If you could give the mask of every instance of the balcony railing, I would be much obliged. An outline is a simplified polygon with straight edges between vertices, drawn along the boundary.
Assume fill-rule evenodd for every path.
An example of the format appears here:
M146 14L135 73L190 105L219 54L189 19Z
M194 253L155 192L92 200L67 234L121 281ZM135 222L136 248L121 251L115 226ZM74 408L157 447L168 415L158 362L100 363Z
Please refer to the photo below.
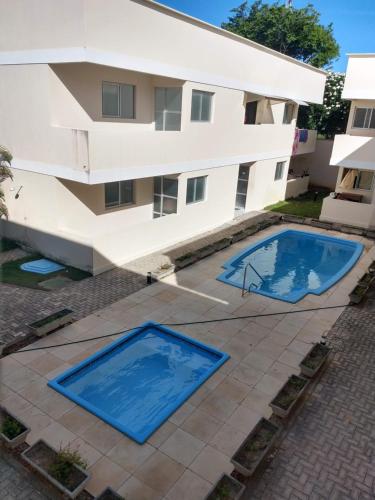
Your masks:
M300 129L296 129L295 143L293 153L295 155L305 154L314 152L316 147L317 134L317 130Z

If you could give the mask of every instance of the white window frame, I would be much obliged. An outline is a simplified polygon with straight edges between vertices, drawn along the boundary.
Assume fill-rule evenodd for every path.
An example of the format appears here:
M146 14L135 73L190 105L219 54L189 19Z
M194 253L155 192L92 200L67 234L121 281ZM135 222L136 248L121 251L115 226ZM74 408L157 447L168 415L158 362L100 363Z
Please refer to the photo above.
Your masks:
M183 93L182 95L183 90L182 87L176 87L155 87L154 92L154 114L156 115L156 108L155 106L156 102L156 91L159 90L177 89L180 91L181 95L181 106L179 111L171 110L169 110L165 108L162 110L163 122L163 126L161 129L157 129L156 126L156 116L155 117L154 116L155 124L155 129L156 131L165 132L177 132L181 131L182 125L182 111ZM180 117L180 128L178 129L171 130L167 130L165 126L167 113L172 114L179 115Z
M277 162L276 165L274 177L274 181L278 181L283 179L285 169L286 161L280 161L282 162ZM281 172L279 172L279 169L281 169Z
M154 187L153 193L153 197L157 197L160 198L160 212L156 212L154 208L154 201L153 204L153 218L156 219L160 219L163 217L177 214L178 204L178 179L166 176L157 176L160 177L161 183L161 192L159 193L155 193L155 189ZM177 182L177 196L173 196L165 194L164 191L164 179L167 178ZM176 200L176 212L172 213L163 213L164 199L167 198Z
M108 209L118 208L118 207L134 205L135 203L135 181L133 180L127 180L123 181L116 181L104 184L104 200L105 208ZM113 183L117 183L118 185L118 202L115 202L108 204L105 199L105 188L106 184L111 184ZM127 202L121 202L121 191L120 187L121 183L128 183L126 182L130 182L132 187L132 200Z
M136 86L132 84L106 81L102 81L102 118L116 118L126 120L136 120ZM110 115L104 114L103 110L104 104L104 85L110 85L118 87L118 111L117 115ZM133 115L131 118L122 116L121 113L121 86L129 86L133 88Z
M364 130L369 129L374 131L375 127L370 127L371 122L373 114L375 113L375 108L367 107L355 106L354 111L352 122L352 129ZM357 110L359 110L360 109L365 109L366 111L364 122L364 126L362 127L358 126L354 126ZM366 125L366 121L368 125L367 127Z
M210 123L212 122L214 93L197 89L193 89L192 92L191 110L191 114L190 116L191 122L198 123ZM202 114L202 101L203 103L202 95L205 94L209 96L210 98L209 118L207 120L201 118ZM199 112L200 118L198 119L194 119L192 118L193 104L193 98L194 94L199 94L200 98L200 107Z
M207 186L207 176L198 176L196 177L187 179L186 198L186 205L189 205L203 202L206 200ZM200 199L196 199L196 195L197 181L199 179L204 179L204 184L203 197ZM189 181L194 182L193 201L188 201L188 189Z

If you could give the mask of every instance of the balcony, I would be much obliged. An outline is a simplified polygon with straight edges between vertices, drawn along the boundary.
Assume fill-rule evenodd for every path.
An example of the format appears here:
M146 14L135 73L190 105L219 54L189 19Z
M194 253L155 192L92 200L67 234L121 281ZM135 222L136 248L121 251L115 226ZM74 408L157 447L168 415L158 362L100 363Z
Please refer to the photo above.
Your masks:
M336 135L332 152L330 164L332 165L350 168L369 170L375 170L375 137L370 137L344 134L342 135Z
M298 155L312 153L315 151L316 145L317 135L317 131L315 130L300 129L299 132L297 149L295 150L294 155Z
M375 205L371 204L331 198L332 197L326 197L323 201L322 209L320 217L320 220L331 222L336 222L344 224L367 228L371 228L375 226Z

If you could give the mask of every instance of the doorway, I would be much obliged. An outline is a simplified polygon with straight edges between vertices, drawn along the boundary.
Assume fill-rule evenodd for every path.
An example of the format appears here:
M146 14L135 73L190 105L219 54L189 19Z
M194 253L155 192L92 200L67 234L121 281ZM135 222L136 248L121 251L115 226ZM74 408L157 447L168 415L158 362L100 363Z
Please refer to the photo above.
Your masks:
M248 188L249 172L250 166L244 165L239 165L238 179L237 186L235 205L235 216L240 215L245 212L246 206L247 192Z

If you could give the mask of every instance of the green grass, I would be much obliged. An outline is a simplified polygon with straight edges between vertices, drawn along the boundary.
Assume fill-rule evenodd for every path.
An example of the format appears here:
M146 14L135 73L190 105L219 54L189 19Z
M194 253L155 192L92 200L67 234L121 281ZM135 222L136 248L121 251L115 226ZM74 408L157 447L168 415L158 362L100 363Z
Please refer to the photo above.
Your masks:
M6 238L0 238L0 253L3 252L7 251L12 250L18 247L18 245L13 241Z
M0 282L31 288L43 289L39 285L39 283L48 279L59 276L65 277L75 281L79 281L88 277L92 275L91 274L76 268L68 266L63 270L45 275L24 271L20 269L20 265L26 262L42 258L42 256L38 254L34 254L18 260L7 262L0 266Z
M319 218L321 211L323 199L328 195L328 191L319 190L316 200L314 199L316 191L310 191L296 198L291 199L279 202L273 205L266 207L266 210L292 215L314 218Z

